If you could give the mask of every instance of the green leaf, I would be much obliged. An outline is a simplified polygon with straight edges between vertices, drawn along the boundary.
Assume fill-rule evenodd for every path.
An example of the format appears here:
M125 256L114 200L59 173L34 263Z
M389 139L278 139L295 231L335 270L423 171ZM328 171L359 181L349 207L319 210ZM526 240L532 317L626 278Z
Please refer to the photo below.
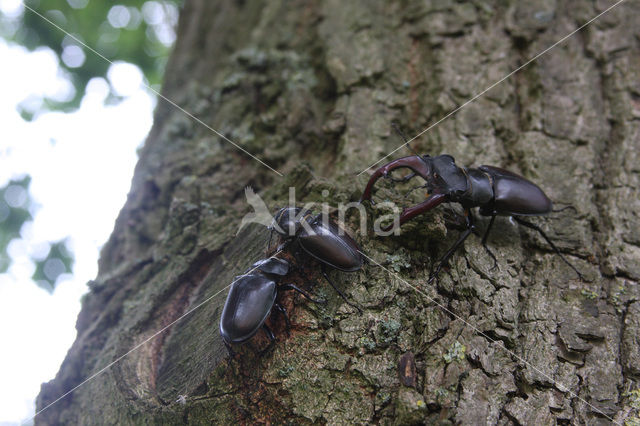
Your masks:
M44 99L39 108L60 111L70 111L78 108L89 80L95 77L104 77L108 82L107 73L111 62L122 61L137 65L142 71L149 85L161 84L165 61L171 47L161 41L157 34L166 34L166 29L171 28L182 0L124 0L120 2L71 0L26 0L24 12L17 20L0 14L0 36L33 50L43 46L50 48L58 57L60 66L76 90L71 99L62 101ZM67 49L72 45L80 47L84 54L84 61L74 62ZM28 119L39 112L25 107L20 110L21 115ZM77 42L74 37L96 51L99 55Z
M0 189L0 273L6 272L11 264L11 260L8 255L7 250L8 246L12 240L20 238L20 230L25 223L33 219L29 209L31 203L31 199L28 192L31 177L27 175L23 178L18 180L12 180L5 186Z
M66 239L52 243L48 255L43 259L33 259L36 265L35 271L32 277L36 284L50 292L54 290L56 285L57 279L63 274L72 272L72 268L74 261L73 255L68 250L66 246Z

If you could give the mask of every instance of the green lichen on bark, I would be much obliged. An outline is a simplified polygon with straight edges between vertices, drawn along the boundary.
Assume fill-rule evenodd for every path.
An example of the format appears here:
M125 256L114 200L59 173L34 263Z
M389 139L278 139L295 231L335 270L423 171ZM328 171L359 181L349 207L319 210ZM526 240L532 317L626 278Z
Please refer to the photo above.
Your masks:
M436 259L457 239L457 232L444 226L452 211L442 207L405 225L401 236L385 237L356 233L361 221L354 211L344 222L366 254L395 273L370 265L355 273L331 272L332 279L364 310L362 316L335 294L312 264L305 271L317 283L311 291L329 302L318 306L292 294L282 297L294 325L288 338L281 317L270 320L279 342L263 357L257 352L268 343L260 334L229 360L217 330L225 293L222 289L263 255L269 232L254 224L236 234L241 217L248 212L243 189L250 184L272 208L288 204L288 187L295 187L298 202L347 203L357 201L369 176L356 174L401 144L389 127L394 118L408 134L415 135L603 10L609 4L553 1L513 2L214 2L192 0L182 10L178 41L166 74L164 94L283 173L283 179L166 104L159 102L155 124L141 153L130 195L100 259L100 270L78 320L78 338L55 380L44 385L38 400L39 409L136 346L142 346L35 419L39 423L265 423L396 424L444 422L469 424L590 423L632 421L638 414L633 397L640 375L640 293L639 180L640 42L638 5L627 1L411 143L419 153L451 153L461 165L493 164L513 170L540 184L558 207L575 207L536 221L589 280L581 282L537 234L521 230L500 217L488 242L499 263L497 269L477 238L470 238L434 284L426 283ZM405 200L406 187L380 181L375 198L411 204L424 199L418 190ZM400 383L398 359L409 352L415 354L415 387ZM367 206L368 224L385 211ZM189 314L144 345L145 341L193 308ZM303 276L293 274L291 280L310 288ZM481 233L489 221L479 218L476 222Z

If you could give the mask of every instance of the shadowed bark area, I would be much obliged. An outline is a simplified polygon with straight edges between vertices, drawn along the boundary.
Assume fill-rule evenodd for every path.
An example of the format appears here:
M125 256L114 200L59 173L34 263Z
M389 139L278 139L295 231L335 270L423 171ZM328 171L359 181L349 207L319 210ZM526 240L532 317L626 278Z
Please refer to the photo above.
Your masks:
M292 293L282 297L294 325L288 338L281 315L269 320L279 342L270 353L258 355L267 342L261 332L230 361L219 336L218 322L229 282L263 255L269 232L255 223L236 233L242 217L251 211L244 198L244 187L250 184L271 208L287 205L288 189L295 186L297 202L347 203L358 200L369 176L356 174L401 144L389 125L395 119L409 136L417 134L610 6L612 2L476 2L468 3L384 1L245 2L192 0L182 10L177 43L167 70L163 94L285 175L280 177L171 106L159 100L154 126L142 150L129 197L101 254L99 274L85 299L77 324L78 336L56 378L43 386L37 402L38 411L188 312L194 311L36 417L36 424L90 423L347 423L592 424L638 420L640 367L640 185L640 5L628 0L413 142L418 153L452 154L459 165L489 164L513 170L539 184L559 208L570 204L576 208L534 219L588 279L582 282L537 234L498 217L488 244L498 259L498 269L473 235L433 285L426 284L433 265L459 234L444 225L452 209L441 207L404 225L401 237L375 237L372 221L386 212L369 206L367 235L358 234L358 214L347 215L346 226L367 254L393 272L371 265L356 273L331 272L332 279L365 310L361 316L322 281L318 266L309 262L305 273L319 283L313 286L295 272L290 279L330 303L315 305ZM414 203L424 200L418 190L404 200L405 187L381 180L374 199ZM478 217L477 226L481 234L489 221Z

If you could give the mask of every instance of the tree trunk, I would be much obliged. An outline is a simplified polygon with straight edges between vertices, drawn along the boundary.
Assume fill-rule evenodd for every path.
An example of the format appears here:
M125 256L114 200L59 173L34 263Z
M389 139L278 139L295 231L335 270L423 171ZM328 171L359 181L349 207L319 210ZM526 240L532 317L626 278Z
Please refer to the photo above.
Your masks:
M413 137L611 5L611 1L448 2L232 1L190 0L182 11L176 45L166 72L163 94L285 175L279 176L160 99L153 128L140 155L129 198L101 255L99 272L77 321L78 336L56 378L43 386L37 402L36 424L143 423L427 423L498 424L606 423L638 417L640 368L640 195L639 191L640 81L640 8L638 2L625 1L411 143L417 153L452 154L459 165L492 164L518 172L540 185L559 207L576 207L535 220L587 279L582 281L536 233L498 217L488 244L497 257L498 268L473 235L434 284L426 284L433 265L459 234L444 225L449 209L441 207L404 226L401 237L375 237L370 224L383 211L368 207L369 233L359 236L357 215L350 215L345 224L367 255L393 272L370 264L357 273L330 273L339 287L365 310L359 315L322 281L318 265L306 265L315 287L294 273L291 279L330 303L318 306L290 293L282 296L294 326L287 337L282 316L269 320L278 340L272 351L259 355L267 341L260 332L230 360L219 336L218 321L227 293L223 289L263 254L269 232L254 223L235 235L243 215L251 211L243 196L248 184L273 208L288 204L288 187L295 187L297 202L356 202L369 176L356 174L402 143L389 128L394 119ZM376 198L402 200L403 187L380 181ZM49 408L51 402L115 361L113 365ZM480 236L489 221L477 218ZM194 308L193 312L142 344ZM394 157L411 154L403 148Z

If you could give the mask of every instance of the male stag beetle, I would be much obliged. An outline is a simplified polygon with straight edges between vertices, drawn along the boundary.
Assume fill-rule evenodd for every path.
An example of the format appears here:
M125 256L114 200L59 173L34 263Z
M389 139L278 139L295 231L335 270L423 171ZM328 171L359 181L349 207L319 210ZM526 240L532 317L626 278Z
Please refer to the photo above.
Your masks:
M244 342L251 338L262 328L270 340L270 344L264 351L268 350L276 340L273 333L265 323L273 307L284 316L288 333L290 328L290 322L285 308L275 301L280 292L287 290L295 290L315 303L323 303L314 299L305 291L292 284L277 285L277 282L289 273L290 265L286 260L272 257L254 263L247 274L236 277L231 287L224 306L220 321L220 332L224 343L231 355L234 353L230 345Z
M426 182L424 186L429 194L426 200L417 205L404 209L399 220L400 225L419 215L432 209L442 203L459 203L463 206L466 228L452 247L443 255L430 279L429 283L435 279L443 266L475 228L471 208L479 207L480 215L492 217L482 239L482 245L494 261L494 269L497 265L497 260L486 244L488 236L497 215L512 216L517 223L537 231L561 258L566 263L583 279L582 275L561 253L540 227L519 217L545 215L552 211L552 202L538 186L521 176L501 168L483 165L477 168L458 167L453 157L445 154L434 157L427 155L414 155L394 160L382 166L373 173L360 200L373 202L371 198L373 186L380 177L391 178L390 174L394 169L407 168L413 172L397 181L407 181L416 176L422 177Z
M270 229L269 247L272 234L274 230L285 240L284 245L294 244L294 248L300 247L321 264L321 271L323 276L340 296L351 306L362 312L358 306L350 302L343 293L330 279L326 271L327 266L336 269L346 272L354 272L361 269L363 262L359 247L356 242L329 218L323 222L321 214L313 216L308 210L294 207L286 207L279 210Z

